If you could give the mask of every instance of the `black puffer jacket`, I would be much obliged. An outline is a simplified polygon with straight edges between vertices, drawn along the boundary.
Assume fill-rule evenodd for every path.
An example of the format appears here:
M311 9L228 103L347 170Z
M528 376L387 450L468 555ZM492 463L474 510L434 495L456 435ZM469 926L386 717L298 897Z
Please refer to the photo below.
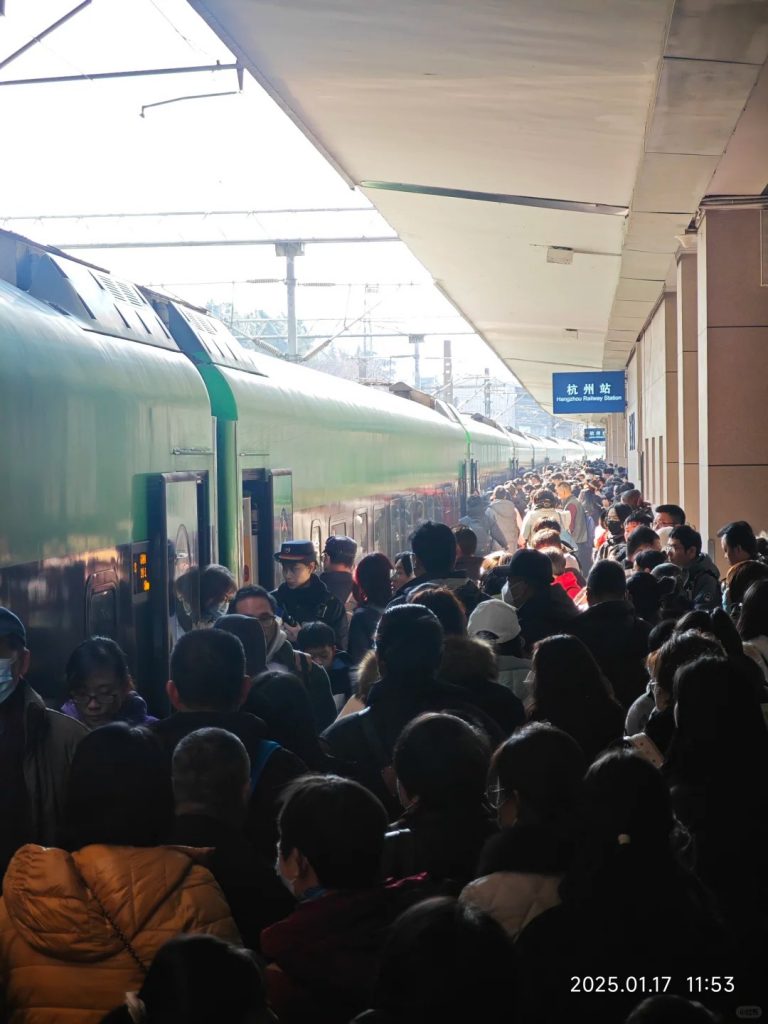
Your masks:
M627 711L637 698L645 692L648 679L645 662L648 651L648 638L651 627L643 620L637 617L632 606L627 601L617 600L602 603L590 608L571 622L568 632L582 640L589 649L612 685L617 699Z
M323 582L314 573L306 585L292 589L284 583L271 593L278 605L279 614L289 625L295 623L301 624L318 621L324 622L334 630L336 641L336 647L340 650L346 650L348 630L348 619L343 606L339 600L333 596Z

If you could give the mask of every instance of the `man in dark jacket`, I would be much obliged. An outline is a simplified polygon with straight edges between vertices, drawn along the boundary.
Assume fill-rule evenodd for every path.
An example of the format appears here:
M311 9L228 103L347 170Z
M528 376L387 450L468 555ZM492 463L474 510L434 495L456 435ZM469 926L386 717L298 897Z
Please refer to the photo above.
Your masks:
M468 617L481 600L486 599L475 583L470 580L466 572L455 570L457 551L456 537L447 525L426 521L411 536L412 555L415 578L404 586L387 607L391 608L406 603L411 593L426 584L451 590L463 605Z
M502 599L517 609L518 617L527 652L531 651L535 643L548 636L570 632L570 623L578 614L575 606L562 587L553 584L552 563L547 556L536 550L524 549L515 553L508 566L508 581L502 591Z
M227 619L243 616L257 620L264 634L266 645L266 665L268 669L284 668L298 676L304 685L310 701L315 729L319 733L335 720L337 712L328 676L324 669L313 662L308 654L295 649L289 640L278 616L278 608L274 596L258 585L248 585L238 590L230 606L230 614Z
M250 788L250 761L244 745L234 734L219 728L204 728L189 734L178 743L172 758L172 777L175 805L175 823L168 841L172 844L212 849L209 868L222 889L246 947L257 951L261 930L291 913L296 904L277 876L272 862L261 857L243 831Z
M0 881L10 859L18 847L28 842L55 846L63 814L67 777L77 744L88 733L83 725L69 717L47 708L41 698L24 679L31 657L26 645L26 630L20 619L8 609L0 607Z
M265 738L265 725L261 719L240 709L248 694L251 682L245 671L245 656L240 640L229 632L209 629L192 631L179 638L171 657L171 679L167 685L168 696L177 713L156 723L151 727L166 749L170 759L180 739L199 729L213 727L228 730L241 740L249 756L251 771L247 831L261 853L268 858L272 857L276 838L276 823L280 793L288 782L306 771L306 766L296 755Z
M311 541L295 540L282 543L281 550L273 556L282 568L284 581L272 594L277 604L279 613L289 640L296 641L299 628L303 623L321 621L327 623L335 632L337 649L345 650L348 631L348 619L342 603L329 590L316 574L317 566L315 548Z
M645 661L648 651L648 638L651 627L636 615L633 606L628 602L625 570L617 562L606 560L595 564L589 574L587 584L588 610L573 620L568 632L582 640L589 649L613 687L615 695L626 711L645 690L648 678Z
M371 1004L377 979L381 948L393 920L410 905L434 894L434 888L423 878L381 884L380 873L387 819L384 809L374 796L354 781L332 776L299 779L286 790L279 822L278 870L284 882L299 902L291 915L264 930L261 937L261 950L270 962L264 974L270 1005L282 1024L344 1024Z
M334 536L327 537L323 553L323 572L319 574L319 578L342 605L346 604L352 592L353 575L353 568L358 546L354 539L344 536Z
M688 525L675 526L670 535L667 546L667 554L670 562L682 569L684 573L683 589L686 596L692 603L694 609L710 610L718 606L720 602L719 570L709 556L701 553L702 543L701 535Z

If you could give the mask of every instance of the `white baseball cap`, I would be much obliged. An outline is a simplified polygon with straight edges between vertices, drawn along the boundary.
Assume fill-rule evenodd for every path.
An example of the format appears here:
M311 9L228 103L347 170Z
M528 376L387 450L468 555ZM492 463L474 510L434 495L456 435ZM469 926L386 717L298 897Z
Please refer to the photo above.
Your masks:
M521 630L517 613L514 607L502 600L496 599L490 599L479 604L472 613L468 621L468 633L470 637L478 637L482 638L481 634L486 634L486 638L498 643L505 643L514 639L521 634Z

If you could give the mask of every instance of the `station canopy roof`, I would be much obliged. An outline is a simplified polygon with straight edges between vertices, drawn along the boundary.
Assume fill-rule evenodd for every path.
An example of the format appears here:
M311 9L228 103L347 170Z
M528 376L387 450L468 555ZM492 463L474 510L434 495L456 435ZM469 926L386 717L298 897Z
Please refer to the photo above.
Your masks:
M551 410L551 371L620 369L665 287L674 288L674 255L704 196L757 196L766 188L768 159L768 4L759 0L444 0L189 0L217 34L350 183L359 186L433 276L439 287L540 403Z

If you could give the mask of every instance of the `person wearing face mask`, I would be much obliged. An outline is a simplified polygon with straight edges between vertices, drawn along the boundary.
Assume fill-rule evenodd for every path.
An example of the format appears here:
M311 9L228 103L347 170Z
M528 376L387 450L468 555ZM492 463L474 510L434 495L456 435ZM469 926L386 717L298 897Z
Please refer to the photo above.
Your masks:
M559 885L573 857L576 810L587 762L578 744L570 735L548 723L536 722L525 726L498 748L491 763L489 796L496 810L501 831L487 842L482 852L476 878L463 889L459 900L491 914L513 939L537 916L560 902Z
M552 564L547 556L536 550L524 549L515 553L508 566L508 581L502 591L502 599L517 610L519 623L527 652L532 651L534 644L545 637L569 631L570 622L578 615L577 609L562 587L553 585L553 575Z
M200 578L200 599L201 617L197 627L206 627L214 625L216 621L227 613L231 601L237 589L237 582L232 572L223 565L215 564L209 564L202 572Z
M284 792L280 815L276 870L299 905L291 915L261 931L261 954L270 961L265 973L270 1005L282 1024L345 1024L371 1004L376 982L380 952L389 925L403 909L434 892L423 878L382 884L380 872L387 822L386 810L375 796L356 782L336 776L307 775L294 781Z
M605 559L620 560L624 557L626 541L624 523L632 513L632 509L625 503L619 502L606 509L605 524L607 532L606 541L599 547L594 561Z
M328 675L323 667L314 663L307 653L295 650L285 631L275 598L265 589L256 585L249 585L238 590L230 606L228 618L244 616L257 620L263 631L266 643L265 665L270 670L287 669L301 680L308 694L315 728L318 733L329 726L336 718L337 710Z
M17 848L29 842L51 845L56 842L62 818L68 772L78 743L88 732L83 725L60 713L47 708L42 699L24 679L30 660L25 627L19 618L7 608L0 607L0 878Z

